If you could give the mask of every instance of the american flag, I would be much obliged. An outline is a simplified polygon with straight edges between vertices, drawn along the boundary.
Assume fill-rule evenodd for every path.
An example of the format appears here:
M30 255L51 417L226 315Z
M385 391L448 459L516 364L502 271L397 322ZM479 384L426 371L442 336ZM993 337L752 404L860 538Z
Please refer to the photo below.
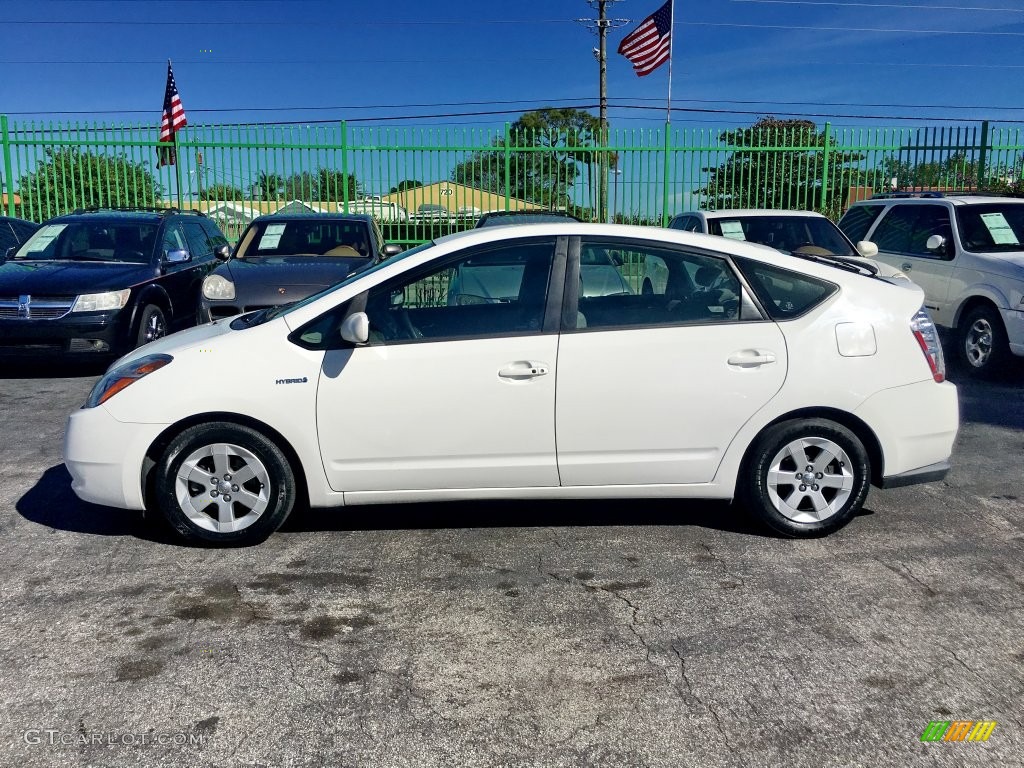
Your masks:
M667 0L664 5L648 17L621 41L617 51L631 61L637 76L645 76L670 59L671 49L672 15L671 0Z
M170 60L168 64L167 79L159 139L162 142L170 142L172 146L158 149L158 167L175 164L176 158L174 143L175 132L188 124L175 82Z

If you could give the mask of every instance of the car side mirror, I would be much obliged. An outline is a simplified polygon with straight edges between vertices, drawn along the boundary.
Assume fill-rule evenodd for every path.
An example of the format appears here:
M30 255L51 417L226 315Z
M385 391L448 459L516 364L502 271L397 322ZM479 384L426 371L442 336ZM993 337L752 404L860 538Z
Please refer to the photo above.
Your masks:
M355 344L363 344L367 343L369 335L369 322L368 317L365 312L356 312L346 317L341 326L340 330L340 334L343 340Z
M879 250L875 242L862 240L856 243L856 249L859 255L866 258L872 258L877 257Z
M214 255L218 260L227 261L230 257L231 253L231 249L229 245L225 244L217 247L214 251Z
M381 253L383 259L391 258L403 252L403 247L396 243L388 243L383 246Z
M165 260L165 264L179 264L188 262L191 260L191 256L187 250L181 249L170 250L166 255Z
M946 256L948 252L948 241L944 236L936 234L929 237L926 242L926 249L941 256Z

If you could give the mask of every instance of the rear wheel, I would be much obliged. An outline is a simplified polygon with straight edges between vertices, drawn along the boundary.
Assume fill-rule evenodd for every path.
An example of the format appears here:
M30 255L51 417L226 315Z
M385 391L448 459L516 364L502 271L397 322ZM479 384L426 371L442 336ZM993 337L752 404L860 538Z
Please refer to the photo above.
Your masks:
M822 419L786 421L767 429L753 445L738 485L737 495L743 505L771 528L789 536L808 537L825 535L845 525L860 509L867 495L870 476L870 460L864 446L854 433L837 423Z
M154 487L157 505L171 526L188 541L238 546L259 543L280 527L292 509L296 495L294 476L287 459L275 443L254 429L229 423L211 423L188 428L170 443L158 462Z
M969 374L979 376L995 375L1005 369L1011 355L1007 335L999 312L991 306L979 305L969 311L961 323L958 336L958 344L959 356Z

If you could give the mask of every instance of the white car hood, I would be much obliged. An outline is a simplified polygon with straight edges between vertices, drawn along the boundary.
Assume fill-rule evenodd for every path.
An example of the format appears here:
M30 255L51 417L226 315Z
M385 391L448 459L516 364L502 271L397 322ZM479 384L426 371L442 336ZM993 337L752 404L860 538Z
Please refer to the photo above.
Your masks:
M187 348L192 348L219 336L232 332L230 324L236 317L229 317L223 319L177 332L140 347L132 351L115 361L110 367L113 368L149 355L158 354L168 354L172 355Z

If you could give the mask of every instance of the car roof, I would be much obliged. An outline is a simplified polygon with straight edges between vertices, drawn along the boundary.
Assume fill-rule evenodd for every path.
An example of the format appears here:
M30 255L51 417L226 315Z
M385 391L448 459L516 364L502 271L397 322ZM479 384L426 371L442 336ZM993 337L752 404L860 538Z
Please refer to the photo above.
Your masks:
M103 222L140 222L158 224L172 214L163 214L147 211L131 211L100 210L91 212L78 212L61 215L48 220L47 223L57 222L61 223L88 222L98 223Z
M896 203L918 205L947 201L956 206L986 205L997 204L1024 204L1024 199L1010 196L990 195L983 195L967 193L961 194L948 194L908 193L916 196L902 196L897 193L855 202L850 207L869 205L884 205Z
M720 209L712 211L695 211L677 215L702 215L709 219L716 218L749 217L801 217L826 218L822 214L812 211L807 211L783 209Z
M316 212L311 211L307 212L279 212L267 214L258 217L252 222L269 221L299 221L318 220L345 221L369 223L372 219L371 214L353 213Z

